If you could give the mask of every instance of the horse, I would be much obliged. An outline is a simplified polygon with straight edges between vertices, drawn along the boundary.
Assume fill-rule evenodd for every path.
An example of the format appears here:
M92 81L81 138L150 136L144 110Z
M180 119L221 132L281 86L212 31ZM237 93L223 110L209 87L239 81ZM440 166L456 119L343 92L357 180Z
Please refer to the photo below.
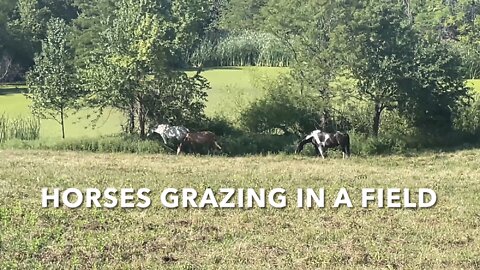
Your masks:
M316 154L321 156L324 159L326 155L326 150L329 148L333 148L339 146L342 151L343 158L350 157L350 139L348 133L343 133L338 131L334 133L327 133L320 130L314 130L308 135L303 138L299 143L295 153L300 153L303 149L304 145L308 143L312 143L315 148Z
M195 152L199 146L205 145L208 146L209 152L210 150L214 151L216 149L220 150L222 149L218 143L217 144L217 139L215 134L213 132L207 131L200 131L202 132L187 133L184 139L183 140L179 145L177 149L177 155L179 155L187 144L188 145L190 146L192 151Z
M149 136L154 133L155 133L159 134L162 138L165 145L167 144L167 139L175 139L178 141L182 141L185 137L189 131L189 129L183 126L173 126L166 124L161 124L156 127L157 128L152 128L147 136Z

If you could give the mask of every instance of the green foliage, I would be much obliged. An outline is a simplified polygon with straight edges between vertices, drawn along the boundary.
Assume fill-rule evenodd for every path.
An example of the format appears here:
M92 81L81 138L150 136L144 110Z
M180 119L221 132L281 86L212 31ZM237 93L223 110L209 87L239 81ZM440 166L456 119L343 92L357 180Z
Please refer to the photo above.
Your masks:
M314 129L316 124L320 123L325 104L322 99L318 94L303 95L299 94L298 85L291 84L291 78L287 77L282 77L279 84L275 84L269 88L266 95L250 105L242 112L240 120L243 126L254 132L267 132L276 133L280 131L286 134L292 133L297 134L302 134L310 131Z
M106 137L84 138L69 138L60 141L42 140L29 141L12 139L6 142L1 146L4 148L27 149L37 149L61 151L80 151L93 152L116 153L149 153L154 154L166 152L165 146L159 141L149 140L143 140L134 136L110 136Z
M222 17L220 21L220 26L226 29L236 32L240 32L246 29L253 30L257 29L261 26L262 22L262 16L261 11L263 7L267 4L268 0L228 0L228 3L225 7L222 13Z
M374 136L378 136L382 111L386 109L393 110L404 96L405 89L402 85L410 83L408 79L413 76L411 68L414 63L414 52L417 36L406 18L400 5L374 3L365 5L355 13L355 19L350 30L354 36L351 48L353 56L349 65L352 77L356 80L360 96L371 102L374 110L372 127L371 131Z
M435 39L431 40L424 38L418 47L415 56L414 72L414 82L405 85L405 97L398 107L401 113L404 114L405 118L411 121L413 126L431 134L442 134L453 130L453 115L458 111L463 109L469 98L469 90L464 79L465 79L461 69L460 57L446 45Z
M77 16L77 11L73 5L73 0L20 0L15 1L16 7L13 12L9 13L7 32L8 38L6 49L8 54L12 56L15 64L19 66L19 69L23 72L27 71L34 63L34 56L40 53L41 49L41 42L47 38L48 24L52 18L60 18L68 23Z
M474 92L472 95L472 99L470 104L468 106L464 106L461 110L458 110L456 116L455 114L454 122L456 129L466 134L469 134L475 136L480 137L480 92Z
M451 45L457 50L462 60L462 73L464 73L466 77L472 79L476 78L480 78L480 36L478 41L470 43L459 42Z
M0 117L0 143L3 143L9 140L15 139L24 140L35 140L39 138L40 130L40 122L38 118L10 118L3 114Z
M199 123L191 125L191 130L206 130L210 131L214 133L218 136L237 135L241 134L240 128L235 127L232 122L223 116L216 116L212 117L206 117L205 120Z
M299 92L304 93L319 93L324 101L328 104L332 96L329 85L345 72L340 65L344 55L348 53L350 49L345 48L352 41L345 37L345 24L350 24L351 10L355 5L346 1L288 0L280 1L269 1L262 11L265 18L262 29L272 34L284 43L293 57L291 65L293 79L300 85Z
M287 136L283 135L260 134L256 133L245 133L243 134L231 135L222 137L219 142L222 147L222 154L229 156L237 156L282 153L294 153L298 139L296 136L292 135Z
M205 90L210 88L209 82L203 77L197 74L191 77L183 72L173 72L164 77L151 81L148 85L149 89L143 98L143 103L147 111L146 114L148 121L154 124L163 123L170 123L181 124L189 126L194 125L200 121L205 117L203 112L205 107L205 102L207 95Z
M83 88L90 90L86 103L101 109L112 106L124 112L128 121L127 130L131 134L137 131L136 123L141 136L145 135L145 129L148 121L157 122L174 121L178 124L195 120L202 117L203 103L206 97L205 91L209 86L205 79L198 74L189 78L184 72L172 71L168 59L173 56L175 51L182 48L191 41L191 37L185 37L182 33L187 30L179 17L170 17L158 2L150 1L121 0L117 3L112 21L104 21L106 27L102 35L103 46L98 47L93 53L92 57L81 71L83 82ZM173 4L170 8L172 13L179 12L177 4Z
M67 31L66 26L64 21L60 19L51 19L48 24L47 37L42 43L42 52L35 59L35 66L28 74L27 78L28 92L26 95L32 102L31 108L33 113L43 118L51 118L58 122L62 127L62 138L65 138L64 120L67 109L73 108L77 98L81 95L77 85L77 80L72 61L73 57L72 51L68 48L66 40Z
M430 1L416 1L412 8L412 13L415 14L415 28L425 35L430 36L437 36L439 40L446 41L459 52L462 60L463 73L469 78L477 78L480 74L480 2L467 0L449 1L443 1L441 2L429 0Z
M286 46L277 38L271 34L253 31L245 31L237 33L221 36L216 40L206 40L200 44L190 57L190 63L196 66L245 66L249 65L260 66L275 66L279 67L288 66L293 58L292 54Z
M397 110L416 127L430 133L436 133L451 130L452 114L467 94L459 58L446 44L441 42L438 38L426 35L420 35L413 27L410 20L404 16L402 5L380 4L367 4L355 14L356 18L350 30L355 37L351 49L354 56L349 65L352 72L352 77L356 80L360 96L370 101L374 108L372 134L378 136L382 111L387 110Z
M101 33L105 31L107 24L102 22L107 18L112 17L115 9L115 0L75 0L74 3L79 12L79 16L72 22L72 34L68 39L75 51L75 64L80 67L84 67L90 56L92 51L103 45L101 38Z

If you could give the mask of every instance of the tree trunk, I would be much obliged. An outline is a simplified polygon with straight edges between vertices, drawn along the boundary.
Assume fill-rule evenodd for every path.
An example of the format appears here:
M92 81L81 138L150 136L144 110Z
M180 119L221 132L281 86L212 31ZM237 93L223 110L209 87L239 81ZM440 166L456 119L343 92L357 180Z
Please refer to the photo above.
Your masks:
M65 139L65 134L64 119L64 108L62 107L60 111L60 115L61 119L60 118L62 133L62 139Z
M135 112L134 107L135 107L133 103L132 103L129 110L129 128L128 130L129 134L133 134L135 130Z
M373 120L373 125L372 134L374 137L378 137L380 124L381 118L381 113L383 109L380 105L381 104L376 103L375 106L375 112Z
M146 119L144 107L142 103L140 101L139 103L139 110L138 115L139 121L140 135L142 138L145 137L145 129Z

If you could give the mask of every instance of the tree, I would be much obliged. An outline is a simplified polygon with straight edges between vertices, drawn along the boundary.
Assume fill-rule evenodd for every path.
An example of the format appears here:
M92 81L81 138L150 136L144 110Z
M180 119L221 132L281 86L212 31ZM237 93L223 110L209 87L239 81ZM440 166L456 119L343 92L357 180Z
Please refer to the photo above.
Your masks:
M27 70L34 64L33 59L35 55L41 51L41 42L46 38L47 24L50 18L62 18L67 23L77 15L77 11L72 5L72 0L17 0L15 9L9 14L8 23L8 45L7 47L8 53L12 58L12 62L17 66L21 67L22 72Z
M115 10L115 0L75 0L75 5L79 11L79 16L72 21L72 34L68 40L75 51L75 65L79 67L84 67L90 56L92 51L103 45L101 38L101 34L105 31L108 25L101 22L106 18L113 17L113 13Z
M441 134L453 130L453 116L468 103L469 97L469 90L466 86L466 84L460 56L446 44L434 37L429 39L425 38L421 40L416 48L413 71L414 76L410 83L405 85L401 85L404 89L404 96L398 106L399 111L417 128L429 134Z
M404 13L401 5L379 3L368 4L355 12L355 19L350 29L353 40L350 49L354 56L350 64L351 75L357 82L357 86L360 96L372 103L373 110L372 135L378 137L382 113L385 109L394 110L404 96L402 85L406 85L413 79L412 68L417 37Z
M73 52L68 48L66 40L67 30L64 20L53 18L47 23L47 37L42 43L42 52L34 58L35 66L27 75L28 92L26 96L33 101L31 106L33 113L41 117L55 119L61 126L62 134L62 138L65 138L65 119L67 110L74 107L75 101L80 94L76 85L75 69L72 64Z
M353 78L357 81L357 88L360 96L371 103L373 108L372 135L378 137L381 121L381 115L384 110L397 110L416 127L429 132L449 130L452 126L452 115L458 106L467 96L467 92L459 58L441 36L430 33L420 33L413 27L412 22L405 14L401 5L385 4L379 1L378 3L371 3L356 11L354 22L350 29L353 40L351 50L354 56L349 65Z
M299 94L307 96L316 95L322 100L323 107L318 108L322 119L316 119L321 129L332 129L333 108L332 99L336 94L330 85L346 72L342 67L342 62L349 57L344 56L347 52L346 45L349 41L345 34L345 27L350 21L352 9L356 7L353 1L282 0L271 0L261 9L264 20L262 29L272 34L285 43L286 47L292 52L294 60L291 66L291 78L298 87Z
M85 68L81 69L83 87L90 91L86 100L90 105L100 108L101 113L104 108L111 107L117 108L124 112L127 118L127 132L132 133L137 131L137 124L140 135L144 137L148 116L153 120L183 120L187 114L198 118L202 117L203 106L198 106L199 102L203 103L206 97L204 92L208 85L199 74L190 79L184 72L173 71L170 60L179 48L184 48L184 43L191 41L188 37L189 28L182 21L182 17L172 18L171 14L177 14L171 9L177 6L168 4L144 0L122 0L117 3L112 21L104 21L105 29L101 36L101 44L93 53ZM166 114L157 115L156 110Z
M263 7L267 4L268 0L229 0L225 7L221 18L220 25L224 28L230 31L235 31L254 30L258 29L262 23L262 18L261 11Z

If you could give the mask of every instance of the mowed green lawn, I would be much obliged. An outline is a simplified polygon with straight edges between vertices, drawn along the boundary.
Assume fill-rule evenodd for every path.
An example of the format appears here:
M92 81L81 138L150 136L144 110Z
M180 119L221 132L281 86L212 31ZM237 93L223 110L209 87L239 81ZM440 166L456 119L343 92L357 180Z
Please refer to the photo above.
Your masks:
M1 150L0 156L0 269L72 269L158 269L162 268L181 269L385 269L480 269L480 207L479 200L480 150L469 150L451 153L429 153L411 157L397 156L324 160L298 156L238 157L240 158L118 154ZM160 202L160 192L167 187L177 188L192 187L201 193L206 188L273 188L280 187L287 190L289 205L284 209L212 209L165 209ZM77 188L151 188L152 205L146 210L133 209L41 208L41 191L42 187ZM367 209L360 207L360 189L367 188L432 188L438 196L437 203L432 209L380 209L373 206ZM297 188L326 188L326 208L298 209L295 204L295 192ZM332 208L335 192L342 187L348 189L354 208Z
M283 68L252 67L230 67L232 68L212 69L207 69L202 74L207 78L211 85L212 89L208 91L208 98L206 112L208 116L221 115L231 118L234 118L242 107L263 94L262 88L258 87L258 83L268 78L274 78L287 69ZM92 109L84 109L77 113L70 113L66 123L66 136L71 138L74 137L93 137L110 134L120 133L124 118L120 112L113 110L107 110L97 123L97 127L92 129L91 121L96 115ZM19 85L9 85L7 86L0 86L0 115L4 113L11 117L23 117L31 115L29 107L30 102L20 92L25 90L25 86ZM41 129L41 138L48 138L57 139L61 137L61 129L58 123L53 120L42 120ZM192 74L195 72L188 72Z

